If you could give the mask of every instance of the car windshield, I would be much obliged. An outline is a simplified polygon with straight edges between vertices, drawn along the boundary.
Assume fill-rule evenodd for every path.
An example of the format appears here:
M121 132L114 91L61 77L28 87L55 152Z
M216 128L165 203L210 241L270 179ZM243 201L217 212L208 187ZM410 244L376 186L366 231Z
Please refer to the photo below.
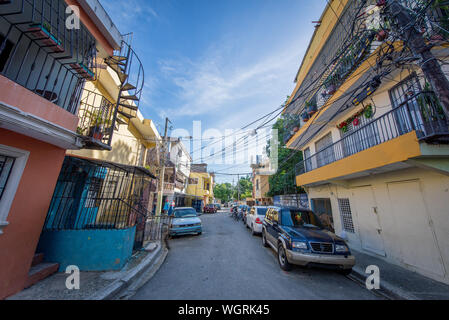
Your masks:
M267 208L257 208L257 214L261 216L265 216L267 211Z
M323 229L323 227L316 215L313 212L304 210L294 209L284 209L282 212L282 224L286 226L291 226L309 228L314 228Z
M197 215L196 211L193 209L178 209L174 211L174 216L177 218L181 218L196 217Z

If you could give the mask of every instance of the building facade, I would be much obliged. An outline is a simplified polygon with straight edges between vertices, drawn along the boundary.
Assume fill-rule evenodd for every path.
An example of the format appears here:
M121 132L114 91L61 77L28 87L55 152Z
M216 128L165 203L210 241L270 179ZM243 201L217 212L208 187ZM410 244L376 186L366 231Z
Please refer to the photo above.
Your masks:
M197 211L201 212L206 204L213 203L214 199L213 187L214 185L214 175L207 171L207 164L192 164L188 181L187 192L188 206L194 207Z
M297 167L297 184L306 190L311 206L337 233L348 240L351 247L379 257L442 282L449 283L449 237L447 231L449 227L449 122L429 82L416 64L402 63L404 56L402 42L385 31L382 9L371 1L334 1L328 4L315 31L295 80L297 84L284 112L302 116L287 144L289 148L302 151L304 160ZM423 9L417 1L400 1L416 10L422 10L424 18L419 21L423 35L447 76L447 35L434 26L448 17L449 13L443 6ZM398 61L393 66L389 61Z
M137 170L141 153L127 157L130 163L120 167L113 164L121 156L113 142L114 134L120 135L120 126L141 132L152 132L137 118L137 110L143 84L143 68L139 62L128 60L135 55L98 1L75 0L39 1L13 0L0 3L0 232L0 299L9 296L36 282L42 273L55 271L64 264L53 263L45 272L35 273L35 266L48 258L36 253L36 249L59 243L60 238L53 236L61 230L76 230L90 233L105 229L118 231L107 235L103 242L112 241L111 250L118 249L117 254L122 254L123 240L135 236L137 208L107 203L98 196L100 192L106 193L106 186L119 176L140 176L142 181L151 174L145 170ZM113 192L115 197L126 190L136 190L142 187L128 187L125 182L122 188ZM75 247L76 239L66 237L63 242ZM67 28L66 20L81 22L72 28ZM65 253L64 247L58 247L59 253ZM124 265L120 258L116 266ZM117 217L112 224L112 216Z
M273 205L273 198L266 196L270 189L269 179L272 174L270 159L266 159L262 160L255 164L251 165L252 171L252 183L253 187L252 196L253 200L256 205L263 205L261 206Z

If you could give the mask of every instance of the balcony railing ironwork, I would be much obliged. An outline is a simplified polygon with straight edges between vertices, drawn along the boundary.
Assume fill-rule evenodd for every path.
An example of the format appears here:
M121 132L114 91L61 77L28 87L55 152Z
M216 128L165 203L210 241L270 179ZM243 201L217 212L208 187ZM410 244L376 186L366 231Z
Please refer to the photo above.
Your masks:
M418 139L431 143L449 143L449 121L445 116L442 108L434 93L429 91L423 91L408 98L396 107L376 119L361 126L341 139L300 162L296 167L296 175L303 174L345 158L413 131L416 131Z
M83 137L85 141L84 146L89 149L110 149L110 137L113 133L115 124L113 122L113 117L115 108L115 104L111 102L102 95L89 90L83 90L83 95L80 102L79 112L78 114L80 119L78 124L77 133Z
M84 82L95 79L96 40L81 22L79 28L67 28L66 23L67 14L66 13L67 5L64 0L17 0L8 2L0 2L0 55L0 74L28 89L72 113L76 114Z

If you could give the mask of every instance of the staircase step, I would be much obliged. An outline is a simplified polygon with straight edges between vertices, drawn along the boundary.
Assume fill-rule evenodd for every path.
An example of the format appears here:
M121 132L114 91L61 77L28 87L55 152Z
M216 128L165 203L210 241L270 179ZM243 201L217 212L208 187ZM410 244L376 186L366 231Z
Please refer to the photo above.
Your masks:
M59 264L57 263L41 263L37 265L32 267L31 268L28 274L28 278L25 284L25 288L28 288L40 281L44 279L57 272L59 268Z
M122 90L127 91L136 89L137 88L133 85L129 83L127 83L123 85Z
M137 101L140 99L135 95L125 95L120 97L122 98L120 99L129 100Z
M136 110L134 111L138 110L138 107L134 105L131 105L123 103L119 103L119 106L133 110Z
M112 60L113 58L113 60L121 62L122 61L126 61L127 58L123 56L115 56L117 55L111 57Z
M33 267L43 262L44 256L44 254L42 253L36 253L33 258L32 263L32 267Z

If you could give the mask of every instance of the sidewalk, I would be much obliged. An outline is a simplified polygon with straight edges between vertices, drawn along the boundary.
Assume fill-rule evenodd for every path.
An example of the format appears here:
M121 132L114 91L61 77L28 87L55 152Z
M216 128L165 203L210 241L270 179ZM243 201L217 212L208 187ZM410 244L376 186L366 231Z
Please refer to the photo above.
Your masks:
M351 250L355 257L357 263L352 272L350 277L354 278L364 284L368 275L365 272L367 266L372 265L377 265L380 270L380 293L392 299L419 300L449 300L449 286L426 277L396 265L387 262L381 259L355 250Z
M149 280L159 268L165 259L168 251L160 242L156 243L149 243L144 250L136 252L122 270L118 271L96 272L80 272L80 290L68 290L65 284L66 280L69 275L64 273L58 273L51 276L7 299L8 300L100 300L127 299L141 286Z

